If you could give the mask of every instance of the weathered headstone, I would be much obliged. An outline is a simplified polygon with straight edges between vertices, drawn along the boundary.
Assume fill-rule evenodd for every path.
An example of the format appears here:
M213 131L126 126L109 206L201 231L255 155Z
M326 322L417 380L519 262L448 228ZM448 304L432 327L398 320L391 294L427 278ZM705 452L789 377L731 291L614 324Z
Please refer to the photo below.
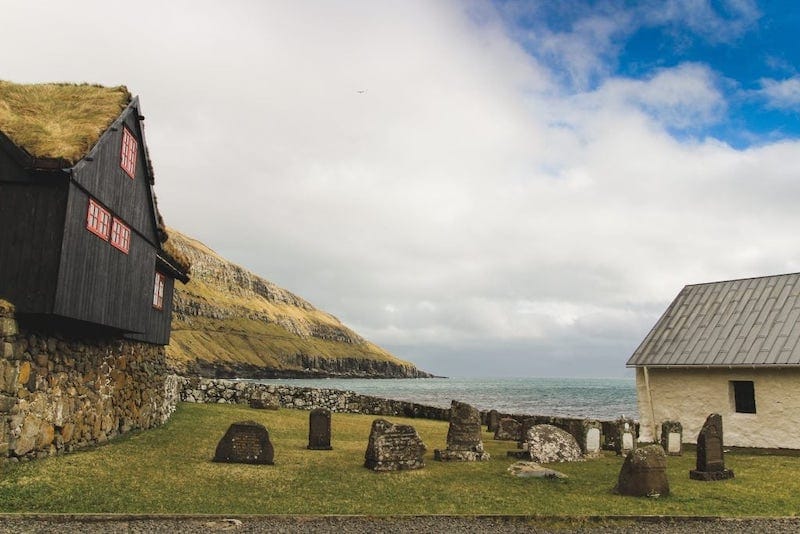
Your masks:
M377 419L373 421L367 449L365 455L365 467L377 471L389 471L418 469L424 467L423 455L427 449L412 425L396 425L384 419Z
M678 456L682 455L682 426L680 422L674 421L663 421L661 428L661 444L667 455Z
M480 412L468 404L453 400L451 404L451 417L447 437L447 446L445 450L435 449L433 458L438 461L482 461L487 460L491 457L484 449L481 434L481 427Z
M696 469L690 471L690 478L694 480L711 481L733 478L734 474L732 470L725 468L724 460L722 416L715 413L708 416L697 438L697 450Z
M498 410L493 409L488 412L487 417L487 431L492 433L496 432L499 424L500 416Z
M274 450L269 438L268 430L261 424L254 421L240 421L232 424L218 444L213 461L218 462L258 464L272 465L274 461Z
M627 455L619 473L618 482L614 491L623 495L633 496L662 497L668 496L670 492L666 471L666 454L660 445L649 445L630 451Z
M617 430L616 451L618 455L624 456L636 448L635 424L633 420L622 417L616 420Z
M331 441L331 410L324 408L318 408L311 411L309 415L309 442L307 448L313 450L332 450Z
M584 420L582 423L583 437L582 450L585 457L590 458L596 458L601 456L602 432L602 425L599 421L593 420Z
M520 437L521 424L516 419L509 417L504 417L499 420L497 429L494 436L494 440L515 441L519 441Z
M518 449L527 450L527 441L528 431L536 425L536 419L532 417L524 417L521 423L517 446Z
M279 402L276 396L275 396L267 392L258 391L253 393L249 400L249 406L254 409L279 410Z
M527 453L530 460L540 463L569 462L582 460L582 452L580 447L572 434L552 425L543 424L533 426L528 432L526 442Z

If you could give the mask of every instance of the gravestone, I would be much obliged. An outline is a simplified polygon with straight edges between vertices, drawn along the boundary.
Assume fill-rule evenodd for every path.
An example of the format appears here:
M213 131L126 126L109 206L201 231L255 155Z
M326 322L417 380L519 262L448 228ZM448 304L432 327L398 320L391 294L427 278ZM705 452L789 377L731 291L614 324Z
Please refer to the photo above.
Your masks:
M519 441L521 425L516 419L509 417L504 417L499 420L497 429L494 436L494 440L515 441Z
M618 481L614 491L622 495L656 497L665 497L669 495L670 491L666 471L666 454L660 445L648 445L628 452L619 474Z
M309 442L307 448L311 450L332 450L331 441L331 410L324 408L318 408L311 411L309 415Z
M682 455L682 426L680 422L674 421L666 421L662 423L661 430L661 444L667 455L678 456Z
M232 424L218 444L213 461L218 462L274 465L274 450L269 438L268 430L262 425L253 421L240 421Z
M525 417L522 421L520 427L520 433L519 437L517 441L517 448L522 450L527 451L527 441L528 431L536 425L536 419L532 417Z
M492 433L496 432L499 424L500 416L498 410L493 409L488 412L487 417L487 431Z
M615 421L617 427L616 454L624 456L628 454L628 453L636 448L635 424L633 420L621 417Z
M733 471L725 468L724 461L722 416L715 413L708 416L697 438L697 450L696 469L690 471L690 479L705 481L725 480L734 477Z
M423 455L427 449L412 425L396 425L384 419L377 419L373 421L367 449L365 455L365 462L364 466L375 471L392 471L418 469L424 467Z
M265 392L258 391L253 393L249 400L249 406L254 409L279 410L279 402L276 396Z
M582 450L585 458L596 458L601 456L602 432L602 425L599 421L593 420L584 420L582 423L583 437Z
M438 461L482 461L490 459L490 455L484 451L481 435L481 427L480 412L468 404L452 400L450 411L451 415L447 438L447 447L443 450L438 449L434 450L434 459Z
M528 430L526 442L526 453L528 458L533 461L539 463L569 462L582 460L582 453L581 448L572 434L555 426L547 424L534 425Z

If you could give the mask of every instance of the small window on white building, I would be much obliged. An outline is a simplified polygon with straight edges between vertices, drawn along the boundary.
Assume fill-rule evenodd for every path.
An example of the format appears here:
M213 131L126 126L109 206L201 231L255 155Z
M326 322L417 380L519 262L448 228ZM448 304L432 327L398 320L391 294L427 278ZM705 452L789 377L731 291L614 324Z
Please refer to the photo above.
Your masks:
M753 381L731 381L731 391L734 410L738 413L756 414L756 405Z

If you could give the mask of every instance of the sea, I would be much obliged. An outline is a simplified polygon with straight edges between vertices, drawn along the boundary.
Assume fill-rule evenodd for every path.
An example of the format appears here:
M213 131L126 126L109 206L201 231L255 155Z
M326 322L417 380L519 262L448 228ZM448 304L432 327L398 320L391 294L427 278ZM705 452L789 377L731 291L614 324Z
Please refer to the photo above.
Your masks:
M516 378L447 378L401 379L274 379L255 380L262 383L345 390L372 396L446 408L454 400L468 403L481 410L495 409L502 413L561 416L611 420L623 416L638 419L635 382L633 378Z

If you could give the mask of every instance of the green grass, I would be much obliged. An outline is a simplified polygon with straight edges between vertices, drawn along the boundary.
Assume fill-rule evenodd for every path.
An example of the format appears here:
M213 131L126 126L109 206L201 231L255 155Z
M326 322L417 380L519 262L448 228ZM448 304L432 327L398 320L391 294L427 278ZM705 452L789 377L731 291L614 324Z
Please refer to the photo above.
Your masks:
M0 80L0 128L10 139L36 157L62 158L71 163L77 162L96 143L100 136L125 108L132 98L126 87L103 87L98 85L58 83L38 84L18 84Z
M128 436L92 450L5 467L0 486L0 512L115 513L302 514L516 514L549 516L634 515L797 516L800 491L800 458L791 456L765 456L736 452L726 455L727 466L735 470L736 479L710 483L690 481L687 474L694 464L694 454L668 458L668 472L673 496L657 499L622 497L612 493L622 460L609 453L601 459L551 466L569 475L567 480L517 479L505 473L512 460L504 455L514 444L494 441L487 432L483 440L493 459L484 463L444 463L432 461L433 448L444 448L447 423L389 417L391 421L413 424L428 447L425 469L395 473L375 473L362 467L372 416L333 414L333 451L308 451L307 446L308 412L283 409L279 411L259 411L240 406L182 404L169 423L161 428ZM275 466L211 463L217 442L232 421L256 419L268 427L275 450Z

